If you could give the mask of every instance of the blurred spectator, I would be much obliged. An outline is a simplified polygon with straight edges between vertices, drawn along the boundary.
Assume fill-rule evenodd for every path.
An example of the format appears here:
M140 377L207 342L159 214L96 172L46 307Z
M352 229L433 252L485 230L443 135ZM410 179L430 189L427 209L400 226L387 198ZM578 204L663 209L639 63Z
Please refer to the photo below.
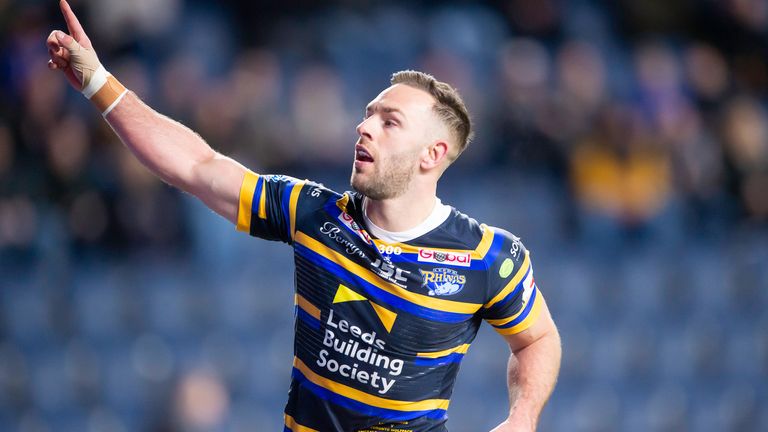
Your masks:
M768 156L768 116L764 107L751 97L743 96L732 100L726 105L723 120L723 138L728 165L731 170L733 192L741 198L746 216L759 221L768 220Z
M614 104L606 107L601 113L595 130L576 146L571 157L571 172L574 191L577 201L581 207L585 234L589 239L606 242L611 239L646 229L659 217L669 204L672 194L672 179L669 153L651 133L646 123L635 108Z
M218 377L209 371L201 370L193 370L183 376L178 385L174 397L175 402L174 416L178 426L176 430L185 432L206 431L222 431L227 430L226 423L229 407L229 398L226 390Z

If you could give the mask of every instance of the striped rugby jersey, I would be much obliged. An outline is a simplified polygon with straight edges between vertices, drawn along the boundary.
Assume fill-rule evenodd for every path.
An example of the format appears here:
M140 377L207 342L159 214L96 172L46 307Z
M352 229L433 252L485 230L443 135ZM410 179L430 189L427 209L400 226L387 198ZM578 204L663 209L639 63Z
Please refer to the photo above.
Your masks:
M449 401L460 363L484 319L503 335L515 334L531 326L542 307L533 276L529 254L518 238L503 230L481 224L452 208L445 222L423 235L402 243L387 243L374 237L367 231L362 210L362 195L352 192L340 194L315 183L282 176L247 173L241 187L237 228L252 235L293 244L295 260L295 334L292 379L286 411L284 431L407 431L420 432L445 431Z

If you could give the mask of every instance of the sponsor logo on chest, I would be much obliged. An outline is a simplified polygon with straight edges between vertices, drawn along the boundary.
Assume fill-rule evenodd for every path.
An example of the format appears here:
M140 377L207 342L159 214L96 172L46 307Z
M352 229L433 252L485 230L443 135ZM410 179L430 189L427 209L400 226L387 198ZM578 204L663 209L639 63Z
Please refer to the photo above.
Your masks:
M367 260L367 256L362 249L342 235L342 229L331 222L327 221L320 228L320 233L325 235L332 240L341 246L347 255L353 255Z
M420 248L418 254L418 262L424 262L453 265L464 267L470 267L471 263L471 254L468 252L464 253L456 252L441 251L430 249Z

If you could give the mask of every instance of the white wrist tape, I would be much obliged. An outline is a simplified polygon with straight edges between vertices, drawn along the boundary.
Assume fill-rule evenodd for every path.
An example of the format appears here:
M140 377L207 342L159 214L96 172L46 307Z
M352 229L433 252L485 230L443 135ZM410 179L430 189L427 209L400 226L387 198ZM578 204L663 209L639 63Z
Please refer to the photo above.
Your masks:
M103 66L104 65L100 65L94 72L91 76L89 81L86 86L82 90L82 92L85 97L89 99L106 83L109 74Z
M101 113L105 117L122 99L128 91L116 78L107 72L103 65L99 65L82 91L83 95L94 103Z

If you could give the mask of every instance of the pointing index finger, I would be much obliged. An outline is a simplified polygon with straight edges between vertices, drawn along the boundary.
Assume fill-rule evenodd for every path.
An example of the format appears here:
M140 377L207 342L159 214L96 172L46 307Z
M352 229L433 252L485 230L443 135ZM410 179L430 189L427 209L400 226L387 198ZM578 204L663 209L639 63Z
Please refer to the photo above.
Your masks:
M80 42L87 39L87 37L84 30L79 22L79 21L66 0L60 0L60 7L66 23L70 34L76 41Z

